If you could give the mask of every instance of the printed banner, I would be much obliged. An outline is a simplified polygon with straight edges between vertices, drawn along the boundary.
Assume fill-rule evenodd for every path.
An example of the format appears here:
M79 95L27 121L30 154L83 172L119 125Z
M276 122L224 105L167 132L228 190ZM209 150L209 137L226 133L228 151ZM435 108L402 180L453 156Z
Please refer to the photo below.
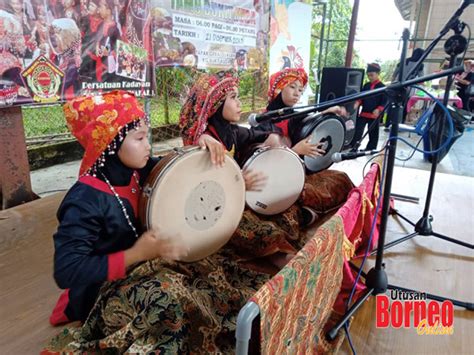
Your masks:
M278 0L271 0L270 39L270 48L269 75L286 68L304 68L309 76L310 62L310 49L312 16L312 7L311 2L307 1L302 2L289 0L282 2ZM300 104L306 104L311 91L308 85L301 99Z
M66 100L82 94L122 89L129 90L140 96L153 96L153 83L154 77L151 33L150 0L0 0L0 107L17 104L49 102Z
M200 69L211 68L216 68L241 70L262 68L266 51L266 41L269 25L268 11L261 0L198 0L151 0L152 32L155 62L157 66L194 66Z

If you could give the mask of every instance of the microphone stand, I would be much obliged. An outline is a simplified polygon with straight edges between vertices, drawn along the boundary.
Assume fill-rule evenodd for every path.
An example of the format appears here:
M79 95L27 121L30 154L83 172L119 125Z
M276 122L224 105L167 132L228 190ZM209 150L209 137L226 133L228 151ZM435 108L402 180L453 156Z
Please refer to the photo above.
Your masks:
M384 181L381 221L379 228L379 239L377 248L375 265L367 274L362 272L361 275L365 278L366 290L361 296L347 311L339 322L325 334L328 340L334 340L340 330L349 320L352 316L370 296L384 293L389 289L416 292L416 291L389 284L383 261L386 231L387 223L390 211L390 201L391 191L396 154L397 140L399 129L399 124L402 119L403 104L407 92L406 88L416 83L433 79L435 75L429 75L422 78L403 81L407 47L409 36L409 31L405 29L402 36L403 42L402 51L400 61L399 82L393 83L389 87L373 90L363 95L366 97L370 94L385 92L389 100L389 104L393 105L389 117L392 124L387 145L388 154L386 160L385 183ZM450 300L453 304L470 310L474 310L474 303L465 302L426 293L427 298L440 301ZM452 19L458 19L464 9L468 5L468 1L465 1L449 21L448 24L453 24L457 22ZM450 75L457 71L452 68L444 72L442 76L447 74ZM452 27L444 26L441 37ZM417 70L416 66L407 76L408 77ZM435 155L434 162L437 162L437 155ZM447 100L447 93L444 98ZM425 52L425 57L429 54Z
M390 204L390 197L394 168L397 140L393 139L398 135L399 123L402 117L403 101L406 89L402 86L394 90L385 90L390 102L394 103L390 114L391 123L392 122L389 139L387 146L388 153L386 171L386 177L384 183L381 220L379 230L380 232L375 266L365 275L366 290L362 295L348 310L339 322L331 329L327 332L326 337L330 340L334 340L338 332L366 300L370 296L385 293L389 286L388 281L383 262L383 255L384 251L383 247L385 239L387 222L389 214ZM409 32L406 28L403 32L403 44L401 56L399 78L401 79L403 74L407 47Z
M431 169L424 210L421 218L415 223L411 221L396 210L392 208L392 212L414 227L414 232L391 242L384 246L385 250L389 248L411 239L419 235L424 236L433 236L474 250L474 244L464 242L433 231L431 223L433 218L430 214L430 209L435 177L439 160L439 152L432 155ZM445 47L446 52L450 55L449 67L452 68L456 60L456 56L464 51L467 45L467 41L460 34L466 25L458 21L450 21L456 34L447 40ZM437 149L440 146L444 128L444 120L438 123L436 134L433 146ZM453 82L453 78L451 74L448 78L444 94L443 103L446 107L449 101L449 90Z

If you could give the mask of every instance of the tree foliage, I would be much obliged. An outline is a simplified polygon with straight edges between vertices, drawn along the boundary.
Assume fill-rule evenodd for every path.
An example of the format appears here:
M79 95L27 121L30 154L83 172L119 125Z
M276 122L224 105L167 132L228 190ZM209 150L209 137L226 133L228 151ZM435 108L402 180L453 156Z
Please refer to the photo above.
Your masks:
M381 67L381 70L380 77L383 83L391 82L393 74L397 65L399 61L397 60L388 60L380 63Z
M319 61L321 64L321 69L324 67L343 67L345 64L345 57L347 48L352 10L349 0L329 0L326 5L326 13L324 18L324 6L316 4L313 7L312 40L310 53L311 57L310 83L314 91L317 85L317 79L313 76L317 73ZM353 67L358 67L363 64L360 59L355 50L354 51ZM324 28L322 52L320 54L320 40L323 21L325 21Z
M328 25L328 31L330 31L326 37L328 40L324 60L326 66L338 67L339 66L344 66L350 27L352 8L348 0L331 0L329 17L331 22L329 27Z

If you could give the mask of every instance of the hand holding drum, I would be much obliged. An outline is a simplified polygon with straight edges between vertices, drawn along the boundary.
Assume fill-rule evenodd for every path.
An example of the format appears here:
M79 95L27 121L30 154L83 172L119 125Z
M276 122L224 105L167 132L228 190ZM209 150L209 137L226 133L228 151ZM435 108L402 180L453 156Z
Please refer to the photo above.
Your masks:
M242 173L243 173L243 177L245 182L246 191L261 191L265 188L268 177L266 174L260 171L253 171L248 169L244 169Z
M331 155L342 150L344 143L346 131L344 122L339 116L326 114L322 116L318 114L311 114L303 120L295 140L299 141L297 146L301 143L301 149L307 150L309 148L305 145L310 143L309 154L304 154L304 162L308 173L315 173L324 170L331 166L333 162L331 158ZM297 148L297 153L301 154ZM298 147L294 146L293 150ZM317 148L313 149L315 145Z
M310 137L302 140L295 145L292 149L294 152L301 156L307 156L314 157L323 156L326 152L323 148L322 150L323 143L320 142L316 143L311 143L312 138Z
M245 188L243 176L237 163L231 158L224 154L224 160L220 161L219 148L206 145L209 150L217 154L213 162L209 153L201 148L194 146L177 149L161 159L153 169L144 185L139 203L139 216L142 223L150 233L159 228L158 236L166 239L157 241L166 244L164 250L160 250L160 257L177 258L182 261L191 262L204 258L219 250L230 238L236 229L242 216L245 203ZM224 166L216 169L215 164ZM181 247L188 251L186 254Z
M225 162L226 151L224 146L219 142L207 134L203 134L199 139L198 143L200 147L204 150L208 149L210 153L210 157L213 164L219 166L223 167Z
M165 236L156 229L155 229L153 230L149 230L142 234L132 248L126 251L125 256L125 262L126 266L139 262L149 260L156 258L162 258L169 261L180 260L187 257L189 253L189 249L183 242L181 235Z

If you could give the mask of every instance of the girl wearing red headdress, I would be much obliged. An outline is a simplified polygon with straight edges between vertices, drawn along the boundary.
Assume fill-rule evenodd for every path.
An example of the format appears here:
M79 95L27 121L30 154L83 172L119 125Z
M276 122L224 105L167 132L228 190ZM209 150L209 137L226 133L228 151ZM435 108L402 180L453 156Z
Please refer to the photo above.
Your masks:
M135 97L127 92L113 92L98 96L77 98L65 105L64 110L68 126L85 150L79 173L79 180L69 191L60 206L58 212L59 225L54 237L55 250L54 269L54 277L59 287L66 290L62 295L50 319L52 325L77 320L85 320L93 305L102 284L125 276L125 268L136 262L160 256L176 257L174 249L157 243L153 237L153 232L146 232L137 240L141 232L137 224L137 214L138 192L143 181L154 162L149 159L151 147L147 139L148 127L144 120L145 114Z
M284 108L292 107L298 103L304 91L308 81L308 76L303 68L287 68L273 74L270 79L268 94L268 101L267 112ZM287 143L293 151L302 156L304 155L317 156L324 154L324 150L320 149L318 145L310 143L307 138L297 142L298 129L302 119L291 119L275 123L269 121L259 125L257 129L264 131L276 132L287 138ZM336 106L322 112L323 114L328 113L332 113L340 115L344 115L345 111L342 107Z
M304 189L299 201L302 206L303 225L310 225L323 215L343 204L353 184L345 173L334 170L325 170L315 174L307 175ZM287 68L273 74L270 78L267 111L271 111L294 106L298 103L308 81L308 76L303 68ZM285 120L279 123L267 122L261 124L256 128L262 131L275 132L283 135L286 139L286 144L295 152L300 155L319 156L326 152L316 144L312 144L308 138L298 141L300 125L302 119L295 119ZM332 113L338 115L346 115L344 107L334 106L322 112L323 114Z
M202 134L206 133L218 140L227 151L239 162L248 146L257 143L272 146L277 146L281 142L277 134L249 129L235 124L240 120L241 106L238 96L238 79L229 73L222 72L214 75L202 74L193 86L180 113L180 125L184 145L196 145ZM253 172L243 171L247 190L257 189L264 182L265 176L259 172Z
M269 279L270 275L243 268L231 249L225 247L220 251L202 260L191 263L175 262L188 253L173 238L167 239L166 231L142 230L137 217L138 196L142 185L157 160L150 158L150 145L147 138L148 127L142 107L133 95L120 90L97 96L76 98L65 105L64 109L68 127L85 150L79 173L79 180L67 193L58 210L59 225L54 237L54 278L60 288L64 289L49 321L54 325L77 320L84 322L81 326L67 328L50 341L43 353L93 353L110 351L120 353L200 353L232 352L235 341L233 335L237 314L248 298ZM215 164L222 164L225 158L223 146L207 134L203 134L194 142L211 152L211 158Z
M56 281L61 288L67 289L51 317L52 324L75 320L84 320L91 309L99 288L104 281L120 278L125 275L125 268L134 263L161 256L175 258L180 256L179 250L168 243L156 244L153 231L144 232L138 240L141 231L136 219L139 191L150 170L157 163L157 159L150 159L150 145L147 138L148 126L141 105L132 94L122 91L115 91L99 96L81 97L68 102L64 107L68 127L86 151L79 172L79 180L69 191L58 210L59 228L54 236L55 246L55 263L54 274ZM220 161L221 157L214 147L220 145L210 137L204 134L197 143L202 146L212 148L214 161Z

